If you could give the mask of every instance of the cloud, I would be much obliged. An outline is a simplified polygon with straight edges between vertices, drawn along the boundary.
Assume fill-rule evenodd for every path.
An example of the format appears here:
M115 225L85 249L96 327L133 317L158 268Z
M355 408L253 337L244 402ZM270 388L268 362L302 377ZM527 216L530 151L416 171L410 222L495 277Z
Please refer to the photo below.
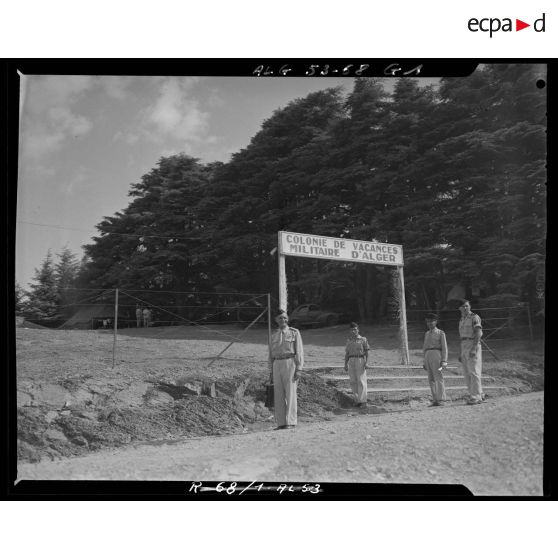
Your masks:
M29 86L29 96L27 102L29 111L34 114L42 114L44 111L57 106L66 106L76 101L80 94L89 89L94 84L94 78L91 76L28 76Z
M27 128L28 132L24 134L23 141L23 152L32 158L39 159L48 154L61 148L64 143L71 138L76 138L89 132L92 127L92 123L87 118L78 115L74 113L66 107L54 107L47 112L45 117L38 122L34 122Z
M74 136L85 134L91 129L92 125L90 121L85 117L74 114L66 107L54 107L48 111L51 123L59 130L63 133Z
M121 100L129 98L130 94L129 87L132 83L133 77L127 76L98 76L96 79L109 97L114 99Z
M135 145L139 141L140 137L139 135L131 132L125 132L119 131L113 136L112 140L113 142L122 141L129 145Z
M26 82L26 93L22 117L22 153L33 159L39 159L61 148L67 140L87 134L92 128L92 122L84 116L77 114L71 107L84 92L92 86L93 78L89 76L27 76Z
M77 169L72 178L69 182L61 184L59 189L62 193L66 195L70 195L81 190L84 190L89 184L90 174L88 170L82 166Z
M144 112L144 118L147 136L153 141L163 141L167 139L173 139L188 142L203 142L207 140L206 136L210 114L202 109L199 102L194 96L192 89L199 82L199 78L192 77L184 78L172 78L165 79L162 83L158 97Z
M225 106L225 100L221 96L217 89L213 88L210 92L207 98L207 103L209 107L215 108L219 108Z

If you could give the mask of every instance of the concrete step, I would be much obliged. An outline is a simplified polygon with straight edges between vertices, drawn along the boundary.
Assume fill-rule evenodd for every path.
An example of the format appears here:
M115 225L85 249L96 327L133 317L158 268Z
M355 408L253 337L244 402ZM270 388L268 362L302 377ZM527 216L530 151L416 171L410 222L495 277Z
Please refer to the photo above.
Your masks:
M367 392L369 396L387 397L391 399L395 399L413 396L422 397L430 395L430 387L406 387L404 388L368 388ZM483 386L483 391L493 397L500 395L509 395L514 393L514 389L503 385L495 385L493 386ZM453 398L459 398L467 395L468 393L466 386L446 386L446 391ZM344 388L338 388L339 391L349 395L352 393L350 389Z
M367 374L367 380L375 382L378 381L399 381L422 380L428 381L428 375L411 375L401 376L393 375L379 376ZM340 381L349 381L349 375L335 375L323 374L319 376L325 380ZM464 376L460 375L449 374L445 373L444 376L444 380L462 380ZM491 382L495 381L495 378L491 376L484 376L483 374L482 379L484 381Z
M395 388L392 387L386 388L368 388L367 391L368 393L381 392L392 392L415 391L425 391L430 392L430 387L424 387L419 386L415 387ZM507 386L502 385L490 386L483 386L483 390L507 390L511 389ZM467 387L463 385L459 386L446 386L445 389L448 390L467 390ZM347 389L346 391L351 391Z
M426 374L422 366L408 366L392 367L380 366L372 368L367 367L367 373L368 377L399 376L427 375ZM322 368L318 367L305 367L306 371L311 374L317 372L321 375L335 376L338 375L347 375L342 366L332 367L326 367ZM459 366L448 366L443 376L462 375L462 368Z
M429 388L429 381L427 376L416 376L391 376L367 377L367 383L370 388L409 388L422 387ZM334 376L322 375L321 378L330 384L342 386L347 386L350 380L348 376ZM465 385L465 379L461 376L449 375L444 375L444 382L446 386L450 386ZM494 377L482 377L482 386L489 386L503 383Z
M423 370L422 364L418 365L369 365L365 368L370 371L381 370L401 370L405 371L418 370ZM344 365L341 363L330 363L306 362L305 367L306 370L323 369L343 369ZM456 369L460 368L459 363L452 363L447 366L448 369Z

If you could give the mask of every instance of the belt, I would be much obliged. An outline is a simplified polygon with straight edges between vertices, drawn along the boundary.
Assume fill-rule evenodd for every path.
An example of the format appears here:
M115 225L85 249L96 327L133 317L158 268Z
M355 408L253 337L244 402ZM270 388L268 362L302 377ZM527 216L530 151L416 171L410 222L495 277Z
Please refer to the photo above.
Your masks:
M425 351L434 350L440 351L441 353L441 348L426 348Z
M473 340L476 338L466 337L462 337L461 340Z
M364 358L364 355L350 355L348 358L350 359L351 358Z
M273 357L273 360L281 360L293 358L295 357L295 354L287 354L289 355L284 355Z

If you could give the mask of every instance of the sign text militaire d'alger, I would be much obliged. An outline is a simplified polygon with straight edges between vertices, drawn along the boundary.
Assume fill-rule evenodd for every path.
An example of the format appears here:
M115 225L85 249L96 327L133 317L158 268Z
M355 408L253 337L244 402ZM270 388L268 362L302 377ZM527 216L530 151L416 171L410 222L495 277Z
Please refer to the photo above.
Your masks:
M377 242L328 237L299 233L279 231L279 253L287 256L310 257L353 262L370 263L381 265L403 266L403 251L401 245L381 243Z

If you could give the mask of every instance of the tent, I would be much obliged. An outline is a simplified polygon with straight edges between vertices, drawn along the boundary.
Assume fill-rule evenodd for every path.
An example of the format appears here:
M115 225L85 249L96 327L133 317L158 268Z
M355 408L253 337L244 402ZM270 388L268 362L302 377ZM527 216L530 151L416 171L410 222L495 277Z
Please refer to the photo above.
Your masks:
M66 322L60 326L60 328L77 329L86 329L103 327L103 320L111 320L111 324L114 320L114 305L103 304L102 304L84 306L79 310L70 318Z

